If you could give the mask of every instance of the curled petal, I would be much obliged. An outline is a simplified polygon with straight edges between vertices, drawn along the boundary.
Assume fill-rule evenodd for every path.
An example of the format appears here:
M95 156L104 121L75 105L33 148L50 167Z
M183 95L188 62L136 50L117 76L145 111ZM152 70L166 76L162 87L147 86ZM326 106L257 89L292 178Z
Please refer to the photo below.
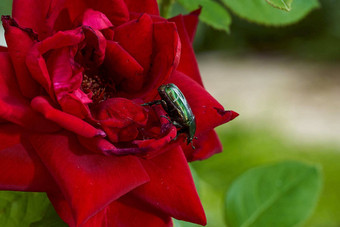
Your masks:
M64 31L60 31L42 41L35 44L38 51L41 55L52 49L57 49L68 46L72 46L77 45L82 41L83 41L85 37L83 33L82 28L77 28L73 30Z
M161 125L155 127L148 125L146 131L147 131L146 135L143 134L145 130L141 130L143 137L147 137L141 140L134 140L133 143L137 145L141 150L145 150L145 153L140 154L143 158L150 159L168 150L175 146L177 146L177 142L171 144L172 139L176 137L177 133L176 127L172 124L166 119L159 116L165 116L166 114L164 110L160 107L154 106L155 111L159 117L158 121L159 121ZM147 138L150 136L152 138ZM150 134L152 135L147 135Z
M92 100L88 98L89 97L85 94L79 89L78 89L70 93L64 93L62 97L60 98L59 103L61 106L64 112L68 113L77 117L81 119L84 119L88 117L91 118L91 114L87 104L92 102Z
M112 23L109 20L102 12L96 11L91 9L87 9L84 14L83 16L82 23L83 26L87 26L92 28L93 29L97 30L101 30L113 27Z
M14 123L28 129L37 131L42 132L53 132L58 130L61 128L53 122L47 120L39 114L34 111L30 106L29 100L25 99L20 92L17 90L18 86L15 80L15 76L8 53L2 51L0 54L0 118Z
M34 80L30 74L26 65L26 56L28 52L34 43L34 35L29 30L19 27L14 20L9 17L4 17L3 15L2 20L5 31L5 36L8 49L15 71L15 73L21 93L26 97L31 98L37 95L39 91L39 87L38 83Z
M124 98L113 98L107 100L103 102L97 106L97 117L103 128L112 142L119 142L130 141L136 138L139 132L138 127L145 125L147 121L148 116L145 110L142 106Z
M103 154L107 156L112 155L120 156L134 154L138 155L139 154L144 154L146 151L146 149L136 147L124 148L118 148L108 141L106 139L98 137L88 138L78 136L78 141L79 139L80 144L89 150L95 153Z
M89 71L94 70L103 63L105 57L106 41L106 40L102 33L98 30L93 29L90 27L83 27L84 32L85 36L84 45L85 45L80 51L81 54L77 54L77 61L79 62L85 67L86 71Z
M131 92L132 91L136 91L140 90L143 85L143 74L144 70L142 66L125 50L116 42L112 41L107 41L106 57L104 63L106 71L106 76L113 79L117 86L121 88L122 90Z
M52 34L55 21L59 15L60 11L64 8L65 0L54 1L52 0L15 0L13 3L13 7L12 14L14 19L22 26L26 27L31 28L38 33L40 41L41 40Z
M186 160L181 148L178 147L161 154L151 159L140 159L143 165L150 177L150 182L147 183L137 188L131 192L133 195L143 200L157 209L162 211L168 215L178 219L204 225L206 224L206 219L203 208L198 197L192 177Z
M72 115L66 113L54 108L45 97L38 96L33 99L31 103L32 108L37 111L44 115L45 118L52 121L56 123L62 127L79 135L86 137L105 136L105 133L101 130L96 128L84 121Z
M188 36L189 39L192 44L193 42L199 20L199 16L201 12L201 8L191 12L190 14L184 15L180 15L170 19L168 20L175 22L177 26L183 26L184 31L179 31L179 33L185 32ZM183 23L182 25L180 24Z
M150 68L153 46L153 23L151 18L148 14L143 14L140 18L128 22L114 29L115 33L114 40L118 42L130 55L136 59L139 64L143 67L144 73L148 73Z
M212 129L233 119L239 115L232 111L224 110L223 106L216 101L201 85L192 79L180 72L177 71L173 74L168 82L174 83L178 86L185 96L196 118L196 124L197 126L195 135L198 137L203 133L203 134Z
M176 23L182 46L180 62L176 70L181 72L185 74L190 77L203 86L203 83L200 74L194 51L192 45L193 36L194 36L198 22L198 17L201 9L195 11L188 15L184 16L180 15L170 19L169 21L172 21Z
M79 226L93 216L99 212L112 202L133 189L149 181L149 177L140 163L137 157L129 156L120 157L112 156L104 156L99 154L95 154L87 150L78 143L76 137L68 133L57 134L31 135L30 140L37 153L48 169L60 188L63 195L71 209L77 226Z
M175 24L167 22L158 22L154 24L153 29L154 41L153 64L150 70L148 77L148 84L144 87L143 92L139 97L143 98L145 101L149 101L153 99L157 94L157 88L165 82L169 77L173 71L177 67L180 57L181 49L181 45Z
M116 26L121 24L129 20L129 14L128 9L124 1L120 0L103 0L99 1L89 0L75 0L71 1L67 1L66 4L72 21L76 18L82 15L89 8L103 13L109 20L112 24Z

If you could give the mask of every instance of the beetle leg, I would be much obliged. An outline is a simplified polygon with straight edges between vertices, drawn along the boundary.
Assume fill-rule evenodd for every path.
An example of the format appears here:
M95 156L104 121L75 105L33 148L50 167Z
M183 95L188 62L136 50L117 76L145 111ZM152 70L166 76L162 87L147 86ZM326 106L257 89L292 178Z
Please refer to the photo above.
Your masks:
M142 104L140 105L144 106L149 106L162 104L162 101L164 100L155 100L150 102Z
M182 128L183 126L177 122L175 121L173 121L172 124L178 128Z
M194 149L195 151L195 146L193 144L193 140L191 140L191 145L193 150ZM197 140L197 137L196 138Z
M166 118L170 123L173 123L170 118L164 115L160 115L160 117Z
M160 99L160 103L165 111L168 113L168 106L166 102L167 101L161 100Z

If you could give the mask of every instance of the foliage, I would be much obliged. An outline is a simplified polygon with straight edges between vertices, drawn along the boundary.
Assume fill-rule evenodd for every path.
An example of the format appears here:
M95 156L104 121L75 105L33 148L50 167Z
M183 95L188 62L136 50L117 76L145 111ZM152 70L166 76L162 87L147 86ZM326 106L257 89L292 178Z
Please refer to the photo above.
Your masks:
M0 3L0 15L10 15L11 13L12 5L12 1L14 0L1 0Z
M21 226L24 227L28 227L32 223L40 220L44 215L49 204L49 201L44 193L28 193L22 192L4 191L0 191L0 226L13 227Z
M297 22L303 18L311 11L319 7L319 4L317 0L311 0L307 1L303 0L296 0L292 3L290 8L289 4L285 4L285 7L276 3L279 1L249 0L240 0L236 1L232 0L222 0L235 14L249 21L265 25L275 26L279 26L291 24ZM269 1L272 4L268 4Z
M214 1L208 0L177 0L178 2L188 10L191 11L198 9L199 7L203 8L201 10L200 20L201 20L216 29L224 30L228 32L229 32L229 28L231 23L231 17L229 13L223 6L218 3Z
M247 171L235 180L228 191L225 202L226 206L226 211L228 224L233 227L241 226L245 227L254 226L252 227L273 226L282 227L291 226L295 226L305 220L312 212L317 202L321 186L321 172L317 167L299 162L286 161L281 163L257 167Z
M300 0L239 0L223 0L219 1L209 0L175 0L182 6L189 11L191 11L201 6L202 10L201 20L212 27L229 32L230 28L231 20L229 9L236 15L249 21L263 25L276 26L283 26L298 22L302 19L309 13L320 6L318 0L312 0L308 1Z

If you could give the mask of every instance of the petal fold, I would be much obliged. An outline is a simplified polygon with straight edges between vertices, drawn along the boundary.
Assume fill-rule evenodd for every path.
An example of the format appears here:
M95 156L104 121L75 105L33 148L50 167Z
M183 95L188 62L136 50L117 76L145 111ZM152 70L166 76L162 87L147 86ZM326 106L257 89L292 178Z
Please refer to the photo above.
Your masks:
M116 42L112 41L107 41L106 57L104 63L105 68L106 72L106 77L113 79L117 87L120 87L120 89L129 93L140 90L143 85L143 74L144 70L142 66L123 48Z
M29 32L28 29L21 28L17 25L15 21L9 17L2 16L2 21L5 31L5 36L8 49L15 71L15 73L18 83L21 92L25 97L32 98L37 95L39 91L39 87L38 83L34 80L30 74L26 65L26 56L28 52L33 45L35 41L32 32Z
M116 41L132 56L136 59L139 64L143 67L145 74L149 71L151 61L153 44L153 25L151 17L147 14L143 14L140 18L128 22L114 29L115 34L114 39Z
M53 122L47 120L42 116L34 111L30 106L29 100L24 98L18 88L15 78L14 69L13 69L9 55L5 52L0 52L0 118L14 123L19 125L27 129L42 132L53 132L58 130L61 128Z
M150 182L147 183L130 192L135 196L150 204L157 209L163 211L164 213L177 219L183 220L203 225L206 225L206 219L203 208L201 204L185 157L180 147L178 147L163 153L152 159L144 160L140 160L150 177Z
M176 26L174 23L164 22L158 22L153 24L153 36L154 42L152 64L150 71L147 78L148 83L143 87L143 93L138 96L146 101L151 101L158 94L157 90L159 86L165 83L165 82L170 76L173 71L177 66L179 62L181 51L181 43L178 35Z
M202 86L203 84L200 74L195 54L193 49L192 44L193 37L195 33L198 21L198 16L201 10L197 10L188 15L184 16L180 15L170 19L169 21L172 21L176 23L182 46L181 52L181 56L179 64L176 70L181 72L192 78Z
M31 103L32 108L37 111L41 113L47 119L52 121L56 123L60 126L79 135L86 137L105 136L106 134L101 130L94 127L88 123L70 114L64 112L53 107L49 101L48 98L39 96L33 99Z
M149 177L141 164L137 158L132 156L117 157L113 156L104 156L99 154L95 154L87 150L78 143L76 137L68 133L48 135L32 135L30 139L32 144L40 158L44 163L59 186L64 197L71 208L74 218L79 226L93 216L99 212L112 202L133 189L149 181Z
M143 107L139 104L135 103L129 99L121 98L113 98L105 101L101 103L97 106L97 118L108 136L111 142L123 142L135 140L139 133L138 128L145 125L147 121L148 117L147 113Z

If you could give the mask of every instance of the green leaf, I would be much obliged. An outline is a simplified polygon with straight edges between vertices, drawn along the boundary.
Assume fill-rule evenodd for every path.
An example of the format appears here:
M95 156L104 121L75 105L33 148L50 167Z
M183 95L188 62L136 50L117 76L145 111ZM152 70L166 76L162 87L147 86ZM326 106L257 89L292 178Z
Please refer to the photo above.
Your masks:
M270 5L264 0L221 0L224 4L230 8L233 12L242 18L257 23L265 25L276 26L280 26L295 23L304 18L308 13L314 9L318 8L320 6L318 0L294 0L291 4L291 9L289 12L285 11L275 8ZM268 0L277 6L278 4L278 0ZM284 1L288 3L288 0Z
M228 11L220 4L212 0L177 0L178 4L179 3L185 8L190 11L196 10L200 7L202 7L200 18L203 22L215 28L216 29L223 30L227 32L229 32L230 28L229 29L231 22L231 17Z
M293 161L286 161L281 163L265 166L257 167L249 170L234 181L227 194L226 201L227 222L232 227L246 227L250 226L255 227L272 226L279 227L296 226L306 220L312 213L316 205L321 189L322 182L320 169L315 166Z
M68 225L60 218L51 204L49 204L45 214L40 221L35 222L30 225L30 227L47 227L45 226L52 227L67 227Z
M269 4L276 8L283 10L290 11L291 9L291 4L293 0L266 0Z
M22 192L4 191L0 191L0 226L13 227L24 227L28 226L33 222L37 221L41 219L45 213L46 209L50 203L45 193L34 193Z
M1 0L0 3L0 16L3 15L11 15L12 5L13 0Z

